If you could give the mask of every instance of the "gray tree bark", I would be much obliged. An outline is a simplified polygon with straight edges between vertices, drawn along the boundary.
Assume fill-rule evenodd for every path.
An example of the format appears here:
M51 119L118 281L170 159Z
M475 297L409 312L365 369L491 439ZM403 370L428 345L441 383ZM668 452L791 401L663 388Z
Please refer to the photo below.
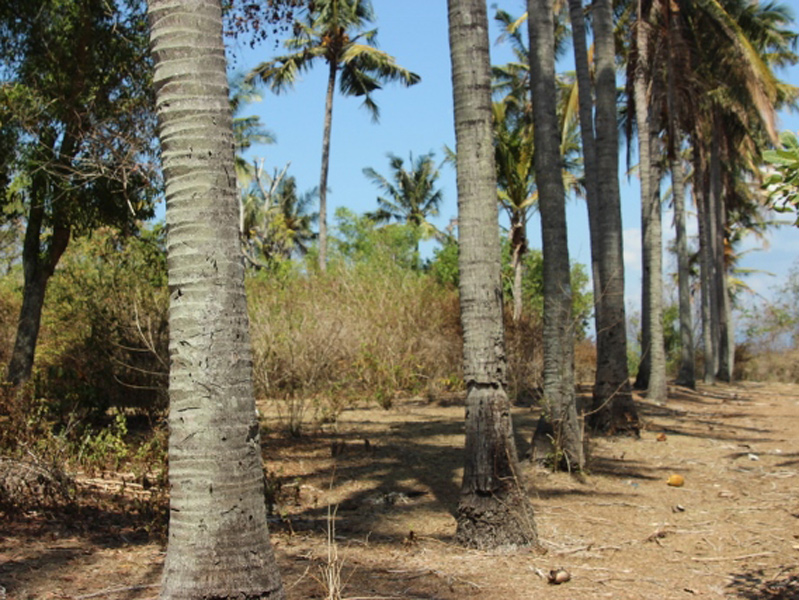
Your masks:
M676 81L678 77L675 62L676 47L679 42L680 34L678 22L679 14L676 5L670 5L667 12L668 20L667 103L669 126L669 153L673 194L674 224L676 241L680 335L680 364L675 384L695 388L695 373L692 306L689 274L690 264L687 239L685 199L685 171L681 154L683 135L681 128L681 108L677 98Z
M267 531L259 426L255 411L243 265L238 248L238 211L234 165L234 150L223 41L220 0L150 0L149 10L161 148L166 191L168 269L170 293L170 437L169 444L170 524L161 596L164 600L283 599L284 593Z
M680 352L680 365L676 381L678 385L695 388L695 376L692 305L689 275L690 265L687 242L685 200L685 175L682 160L678 152L671 162L672 184L674 200L674 218L678 267L678 284L681 351Z
M552 454L554 466L580 472L584 465L582 430L577 414L574 384L574 332L571 312L572 298L565 204L565 191L562 176L563 168L560 149L555 71L554 13L552 0L528 0L528 23L530 38L530 65L534 122L535 170L542 227L544 296L544 418L550 421L552 428ZM534 439L533 448L540 447Z
M636 119L638 132L643 267L642 312L642 355L636 387L647 390L647 397L656 401L665 401L667 393L662 314L662 220L659 188L660 178L653 159L653 144L657 139L658 128L652 114L648 92L649 44L649 23L642 6L642 0L638 0L638 11L635 31L637 54L634 85Z
M597 357L597 367L590 423L593 429L606 434L629 433L637 435L640 425L630 388L627 354L626 310L624 300L624 272L622 242L622 229L618 172L618 141L616 87L616 75L612 0L595 0L594 5L594 23L596 90L596 142L600 232L600 273L602 306L596 336L604 335L602 350Z
M478 548L534 544L537 538L532 508L523 485L513 433L509 401L506 390L506 363L500 275L500 248L492 126L490 68L487 13L485 0L448 0L449 27L456 137L461 321L464 334L464 377L467 389L465 466L457 515L457 539L463 545Z
M332 61L329 67L329 71L326 95L321 167L319 194L319 247L318 264L320 271L326 272L327 240L327 186L329 170L333 106L338 65Z

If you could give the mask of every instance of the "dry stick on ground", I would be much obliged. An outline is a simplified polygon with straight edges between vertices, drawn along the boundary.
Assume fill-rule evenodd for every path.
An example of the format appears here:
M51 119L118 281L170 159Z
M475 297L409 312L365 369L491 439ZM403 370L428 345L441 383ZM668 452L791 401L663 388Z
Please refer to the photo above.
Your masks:
M745 560L751 558L769 556L774 554L774 552L767 551L769 552L762 552L732 557L691 557L691 561L702 562L713 562L734 561Z
M155 587L159 587L160 583L156 584L147 584L128 586L124 587L110 588L89 594L77 596L72 596L70 600L84 600L126 592L133 591L138 591Z

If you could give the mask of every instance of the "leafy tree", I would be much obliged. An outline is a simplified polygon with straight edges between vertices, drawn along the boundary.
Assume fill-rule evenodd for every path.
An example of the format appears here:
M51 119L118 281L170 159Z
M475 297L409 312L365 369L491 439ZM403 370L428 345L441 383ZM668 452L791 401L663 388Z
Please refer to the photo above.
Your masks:
M780 136L781 147L764 152L764 158L771 167L772 171L766 178L764 184L769 194L772 205L775 209L784 212L797 212L797 217L795 225L799 227L799 139L796 134L790 131L783 131Z
M15 205L26 221L22 255L24 279L23 300L14 349L7 371L7 380L18 385L31 374L47 284L71 238L91 231L100 224L111 224L125 231L135 231L137 220L151 216L154 196L153 137L154 119L150 86L150 63L143 0L82 0L78 1L46 0L36 3L8 1L0 9L0 60L4 62L3 79L0 83L0 139L6 147L2 161L5 187L0 203Z
M442 191L435 187L440 172L434 161L433 152L414 158L412 153L409 158L409 169L405 168L403 159L392 154L388 155L392 175L390 180L376 172L373 168L368 167L363 170L364 174L380 189L385 192L386 196L377 196L378 210L366 215L378 223L386 223L392 220L406 223L418 229L420 238L425 240L441 234L427 218L437 216L443 196Z
M397 223L377 228L375 221L368 215L359 216L344 207L339 207L335 213L336 224L332 247L332 260L339 259L350 265L362 263L386 264L390 263L405 269L414 270L418 269L418 254L416 250L419 240L419 228L407 223Z
M341 95L364 97L363 105L377 121L380 110L371 95L386 81L397 81L407 86L420 82L420 77L398 65L393 57L377 49L376 44L377 29L364 30L375 18L371 3L367 0L317 0L312 2L304 21L296 23L294 36L284 43L290 53L259 64L248 76L248 81L259 80L268 85L273 92L279 93L293 86L298 74L311 68L316 62L324 61L328 68L328 81L326 97L319 196L319 268L324 271L326 263L327 237L326 206L333 100L337 79Z
M150 0L151 39L155 63L154 79L159 111L159 133L166 184L170 302L170 440L169 451L170 511L169 537L161 595L166 600L232 599L237 598L281 599L285 596L268 535L259 426L256 416L252 378L252 357L244 282L244 266L240 256L237 191L232 176L235 162L220 0Z
M523 486L513 434L508 396L501 293L496 174L492 153L484 151L492 145L489 44L486 5L483 0L448 0L450 50L451 54L458 180L458 216L461 318L464 338L464 380L466 387L466 434L465 465L457 514L457 539L464 545L480 548L536 543L536 532L532 508Z

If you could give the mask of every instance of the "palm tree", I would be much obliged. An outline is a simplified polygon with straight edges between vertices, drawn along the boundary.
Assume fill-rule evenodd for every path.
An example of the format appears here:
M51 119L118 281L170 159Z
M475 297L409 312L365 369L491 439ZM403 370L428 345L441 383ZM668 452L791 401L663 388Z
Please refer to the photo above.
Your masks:
M284 595L267 528L259 425L256 417L252 378L252 362L243 269L238 240L238 203L236 185L231 175L235 162L220 0L150 0L149 7L161 147L167 202L170 305L170 436L169 453L170 509L169 537L161 595L164 600L243 597L282 600Z
M513 275L513 317L517 322L522 312L522 294L523 260L528 248L526 226L531 215L537 208L538 194L536 189L533 159L534 153L534 133L532 107L530 99L530 53L521 33L521 24L527 20L527 13L516 19L506 12L498 9L494 18L503 26L503 35L500 39L510 41L515 58L512 62L492 68L494 96L502 96L493 106L495 159L500 206L506 211L509 219L509 239L511 246L511 263ZM563 161L563 181L578 194L582 191L576 173L580 165L570 158L580 150L575 138L576 122L570 109L569 99L573 96L574 84L558 78L558 112L561 141L559 150ZM564 43L566 29L563 19L558 19L555 24L554 44L556 56Z
M596 104L594 125L596 154L597 198L596 206L598 214L595 225L599 240L596 249L592 241L592 252L599 252L599 289L596 315L597 347L597 365L590 422L593 429L606 433L637 433L641 427L631 393L627 357L626 311L624 301L624 272L622 242L621 206L618 175L618 147L616 63L612 0L596 0L593 4L595 89Z
M392 154L387 155L392 173L390 180L369 167L363 169L363 174L387 195L377 197L378 210L365 215L378 223L386 223L392 220L407 223L413 226L418 236L425 240L441 234L428 219L439 215L439 207L443 199L443 192L435 187L440 174L434 160L433 152L419 156L415 160L412 152L409 157L409 169L405 168L404 160ZM415 250L418 256L418 242Z
M570 470L581 471L584 465L582 430L578 422L574 384L574 332L571 312L572 300L565 206L565 189L562 175L561 138L558 120L555 68L554 16L552 0L529 0L527 13L534 16L528 20L531 44L531 78L533 103L535 156L535 171L542 225L544 280L544 397L546 416L552 427L553 462L559 467L562 460Z
M465 465L457 514L457 539L464 545L480 548L535 543L537 537L531 506L523 485L514 438L506 387L507 383L500 273L500 247L496 193L496 173L492 153L484 151L492 145L489 42L486 3L482 0L448 0L449 29L455 121L458 186L459 282L461 314L464 337L464 379L467 387Z
M646 389L648 397L655 401L664 401L667 395L666 366L663 325L662 262L662 219L660 195L660 172L655 160L655 153L659 130L659 114L655 114L650 93L652 66L658 58L652 47L655 37L651 32L650 14L652 10L652 0L637 0L632 50L628 63L628 87L633 87L633 93L628 95L629 102L633 105L638 134L639 164L638 169L640 185L643 275L642 306L642 355L636 385L640 389Z
M374 14L370 0L316 0L308 10L306 21L297 23L295 36L284 43L290 53L259 64L246 78L251 81L256 79L268 85L273 92L279 93L293 86L299 74L309 69L320 60L327 64L328 72L319 192L319 267L323 272L326 267L327 229L326 218L326 203L334 91L338 80L340 92L345 96L364 97L363 105L376 121L380 115L371 93L381 89L381 82L397 81L407 86L418 83L421 79L418 75L399 66L393 57L377 49L376 44L377 29L365 30L365 26L374 20Z
M774 120L775 109L795 101L796 89L777 80L772 70L774 66L796 62L796 54L792 51L797 35L784 27L791 21L784 6L772 2L763 4L737 0L702 0L698 2L680 2L679 11L661 11L673 19L669 32L678 27L684 46L690 50L689 60L682 59L678 70L681 76L671 110L679 114L679 128L688 135L693 149L694 171L694 190L699 218L702 277L703 335L705 354L705 381L710 382L717 378L728 379L732 376L734 341L725 260L725 248L729 246L729 234L732 224L729 219L741 181L756 179L760 152L775 140Z
M271 267L275 260L288 260L294 255L304 256L308 251L311 243L316 240L316 233L311 230L319 215L309 210L315 201L317 190L312 190L301 195L297 194L296 178L286 175L287 167L271 176L264 173L262 164L255 165L253 180L247 190L242 195L242 206L240 232L245 259L256 268Z
M272 144L276 141L274 134L265 128L258 115L252 115L242 116L242 112L246 105L262 100L253 83L245 81L243 77L237 76L230 80L230 99L233 118L233 130L236 153L236 175L241 188L246 189L252 181L255 174L256 167L244 157L244 153L256 144Z
M528 220L537 206L537 196L533 168L534 141L532 123L526 115L512 115L509 103L503 101L493 103L494 145L499 201L501 206L507 213L509 220L509 239L511 246L511 264L513 275L513 317L516 322L520 319L522 311L522 293L523 259L528 249L526 228Z

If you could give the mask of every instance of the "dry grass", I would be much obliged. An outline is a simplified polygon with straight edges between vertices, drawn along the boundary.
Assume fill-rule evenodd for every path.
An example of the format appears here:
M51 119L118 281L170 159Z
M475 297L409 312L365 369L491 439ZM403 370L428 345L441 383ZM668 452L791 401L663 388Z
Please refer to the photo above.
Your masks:
M799 436L799 385L741 384L700 388L699 392L673 387L666 406L638 399L646 426L640 439L595 439L592 443L592 463L586 481L525 467L542 547L501 553L463 549L454 543L455 517L462 463L463 406L460 398L448 396L432 402L419 399L396 401L394 409L354 408L342 412L337 428L327 425L299 440L275 429L264 436L267 463L283 480L277 516L270 521L273 542L290 600L331 597L330 580L343 599L518 600L541 597L566 600L714 598L732 600L795 600L799 583L799 500L796 495L799 461L794 442ZM0 524L0 582L15 600L103 597L148 600L156 596L164 549L143 539L132 516L105 512L61 520L34 513ZM512 411L520 443L530 435L537 413L518 406ZM558 586L548 583L551 571L563 568L571 580ZM665 481L673 472L684 476L685 486L669 487ZM277 417L263 404L266 423Z

